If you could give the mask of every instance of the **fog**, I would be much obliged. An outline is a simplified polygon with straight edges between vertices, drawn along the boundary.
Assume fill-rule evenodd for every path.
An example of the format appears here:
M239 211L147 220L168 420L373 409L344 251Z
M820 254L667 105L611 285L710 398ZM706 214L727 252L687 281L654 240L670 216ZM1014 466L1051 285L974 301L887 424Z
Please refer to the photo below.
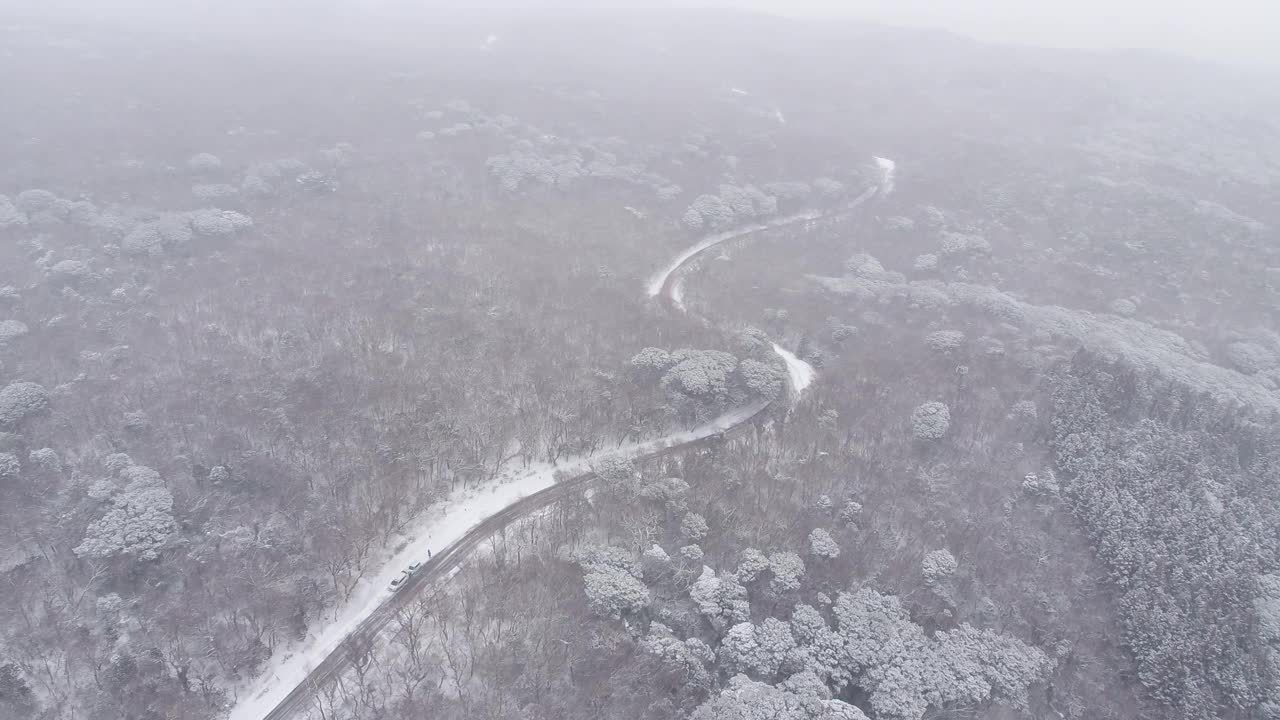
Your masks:
M45 3L28 0L0 0L0 15L57 13L87 22L106 22L201 18L214 23L234 17L237 4L249 15L285 31L290 20L357 13L365 18L385 13L456 17L461 12L615 7L624 9L689 8L716 7L808 18L840 18L902 26L940 29L990 42L1072 48L1157 50L1233 64L1280 68L1280 4L1269 0L1224 0L1212 3L1177 0L1055 0L1028 2L1021 0L693 0L606 0L586 3L579 0L483 0L461 3L451 0L273 0L269 3L135 0L117 0L107 3L85 0L54 0Z
M1280 5L1270 0L1225 0L1211 3L1180 0L1056 0L1028 2L1019 0L864 0L747 0L722 3L728 7L736 6L794 15L842 15L898 25L940 28L994 42L1099 49L1137 48L1167 51L1236 64L1280 66Z

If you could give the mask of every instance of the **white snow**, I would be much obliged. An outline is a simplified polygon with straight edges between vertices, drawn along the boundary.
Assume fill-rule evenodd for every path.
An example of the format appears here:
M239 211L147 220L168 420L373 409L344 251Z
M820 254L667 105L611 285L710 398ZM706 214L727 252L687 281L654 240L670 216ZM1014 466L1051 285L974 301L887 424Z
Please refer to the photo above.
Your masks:
M673 285L671 293L671 299L673 304L679 311L684 312L687 310L683 300L684 296L684 278L679 278Z
M748 96L749 94L748 92L742 89L735 87L730 88L731 93L742 96Z
M882 178L880 186L880 196L888 195L894 188L894 183L896 171L896 162L890 159L881 157L874 157L875 161L882 172Z
M781 110L775 108L774 115L775 119L781 124L785 124L786 120L785 116Z
M381 564L374 563L370 573L357 587L350 598L320 625L312 628L304 640L276 650L261 676L232 690L232 696L238 698L227 720L260 720L273 709L366 618L391 595L387 585L411 563L427 560L427 549L438 551L458 540L475 525L519 500L555 484L554 475L559 470L573 477L597 462L614 454L633 458L673 444L701 439L730 428L757 413L767 403L757 402L731 410L709 422L689 430L675 431L663 438L637 443L631 443L583 458L576 458L552 465L543 462L530 469L510 470L488 484L458 492L433 507L415 522L402 548L384 553ZM458 571L455 567L444 579L450 579Z
M811 384L815 375L814 369L811 365L777 344L773 343L772 348L785 362L794 392L798 395Z
M495 34L491 34L486 37L484 45L485 48L491 48L499 41L499 37Z

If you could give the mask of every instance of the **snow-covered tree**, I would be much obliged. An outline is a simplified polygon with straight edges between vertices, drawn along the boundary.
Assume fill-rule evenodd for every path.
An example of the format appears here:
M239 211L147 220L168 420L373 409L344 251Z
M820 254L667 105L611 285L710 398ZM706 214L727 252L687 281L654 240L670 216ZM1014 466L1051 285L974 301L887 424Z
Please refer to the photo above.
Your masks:
M670 354L665 349L654 347L646 347L632 357L629 363L636 369L647 373L651 373L656 377L670 368L674 363Z
M953 575L958 568L958 563L954 556L946 549L939 549L926 554L921 564L921 570L924 581L927 585L932 585Z
M643 486L640 491L640 497L663 503L667 510L674 512L683 511L686 506L684 499L690 488L687 482L680 478L668 477L652 481Z
M614 568L635 575L634 559L632 553L625 549L611 545L589 544L577 549L573 554L573 558L584 570L593 571L602 568Z
M39 384L28 382L16 382L10 384L0 391L0 427L6 427L15 425L20 421L43 410L48 407L48 397L44 388Z
M705 518L701 514L695 513L687 513L682 520L680 528L681 534L685 539L692 541L698 541L703 539L709 530L708 524Z
M238 212L227 210L210 209L206 208L194 211L190 215L190 226L198 234L212 236L227 235L252 226L252 219Z
M661 546L655 544L641 554L641 569L644 577L651 580L667 573L671 570L672 564L670 556Z
M1245 341L1237 341L1227 346L1227 357L1233 367L1243 373L1251 375L1276 366L1278 361L1276 355L1268 348L1258 343Z
M838 689L843 687L852 679L852 675L844 665L845 655L843 639L830 627L817 609L807 604L798 604L793 611L790 622L791 632L797 643L796 658L800 666Z
M846 501L839 514L839 518L848 525L851 525L857 521L863 510L863 506L855 500L850 499Z
M29 463L35 468L43 472L51 474L61 473L62 469L62 465L61 460L56 451L51 448L43 448L30 451L28 459Z
M622 456L612 455L599 460L593 465L593 469L608 488L616 492L631 492L638 491L639 474L630 460Z
M768 680L796 663L796 644L789 625L775 618L768 618L758 626L748 622L738 623L731 627L722 640L719 650L720 661L729 672L745 672L759 678Z
M739 364L737 370L747 388L752 392L763 399L771 400L777 398L781 393L784 386L784 371L775 364L763 362L752 359L744 359Z
M930 333L926 336L925 341L926 345L931 349L938 352L949 353L960 348L965 340L965 335L962 331L948 330L941 330Z
M9 197L0 194L0 230L25 227L28 223L28 218L13 202Z
M1138 308L1135 302L1127 298L1118 298L1110 303L1108 308L1111 312L1124 317L1133 317L1137 312Z
M935 643L928 667L929 676L925 696L930 705L937 707L956 706L975 706L988 700L1000 700L1016 708L1026 708L1028 687L1043 678L1056 665L1043 651L989 630L980 630L962 623L956 630L938 632L934 639Z
M696 197L689 209L697 213L701 218L704 224L712 229L722 229L732 225L735 219L733 209L718 195L704 194Z
M703 561L705 554L702 547L695 543L683 546L678 550L678 554L682 561L687 565L693 565L695 566Z
M731 354L720 351L683 349L671 354L675 363L662 378L663 386L695 399L706 400L722 399L727 393L730 375L738 365L738 359Z
M984 253L992 251L988 241L981 236L948 231L943 231L941 250L944 255L950 255L962 253Z
M697 208L691 206L684 211L681 217L681 222L683 226L690 230L696 231L702 229L705 223L702 215Z
M234 196L239 192L235 186L224 183L212 183L208 184L197 184L192 186L191 191L192 195L197 198L203 200L212 200Z
M130 555L142 560L155 560L176 528L172 510L174 499L157 472L147 467L133 465L120 472L127 483L124 488L110 496L108 509L104 515L89 525L84 540L73 550L79 557L106 558L121 555Z
M18 477L21 471L21 464L19 459L15 454L4 452L0 452L0 480L10 480Z
M850 274L859 277L873 279L883 276L886 270L878 259L867 253L857 253L845 260L845 269Z
M254 174L247 174L241 182L240 191L244 194L251 197L265 197L270 195L274 192L274 188L266 179Z
M664 664L682 673L685 683L699 689L708 690L712 686L713 678L708 666L715 662L716 656L714 651L704 642L696 638L681 640L665 625L655 622L650 625L648 635L639 643L642 650L660 658Z
M731 679L726 687L717 695L696 708L690 716L690 720L867 720L865 714L856 707L839 700L826 699L814 694L800 694L790 689L778 687L750 679L745 675L738 675Z
M0 321L0 347L27 334L29 329L27 325L19 320L6 320Z
M803 560L797 553L787 551L773 553L769 555L769 569L773 576L770 586L775 592L790 592L799 589L801 580L805 572L805 566Z
M826 530L819 528L815 528L810 534L808 539L809 543L810 553L816 557L822 558L833 559L838 557L840 553L840 548L838 544L830 534Z
M923 403L914 410L911 416L912 432L917 439L928 440L938 440L945 436L950 426L950 414L948 406L943 403L934 401Z
M64 202L57 195L50 191L42 189L28 189L19 193L16 198L16 204L20 210L26 214L30 220L34 220L37 214L52 215L56 216L59 212L59 206Z
M84 278L92 275L92 270L88 264L80 260L72 259L66 259L55 264L49 269L52 275L64 278Z
M761 552L753 548L746 548L742 553L736 572L736 576L739 582L746 583L754 582L761 573L769 569L770 565L768 557Z
M193 171L200 173L207 173L219 170L222 166L222 161L215 155L206 152L202 152L190 157L187 162L188 167Z
M916 257L913 263L914 270L922 271L932 271L937 269L940 260L936 254L928 253L922 254Z
M732 577L717 577L712 569L704 566L702 573L689 589L690 598L698 608L700 613L708 618L714 628L722 630L734 624L747 621L750 617L750 606L746 589Z
M603 616L619 619L624 615L634 613L644 609L650 602L649 592L643 583L624 570L608 565L597 565L584 574L584 589L590 605L595 612Z

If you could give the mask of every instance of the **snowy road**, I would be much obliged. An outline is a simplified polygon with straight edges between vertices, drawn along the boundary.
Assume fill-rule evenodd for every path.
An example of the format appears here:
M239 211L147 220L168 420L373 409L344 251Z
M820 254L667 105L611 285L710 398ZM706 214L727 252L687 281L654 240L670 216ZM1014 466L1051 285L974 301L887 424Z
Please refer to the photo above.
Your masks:
M645 290L650 298L660 298L680 313L688 312L684 300L684 272L699 255L719 245L763 231L809 222L827 217L819 210L810 210L774 219L766 223L749 225L707 236L683 251L670 263L650 278ZM896 164L893 160L876 156L874 160L881 173L880 181L855 197L836 217L843 217L874 196L885 197L895 188ZM816 372L811 365L776 343L772 343L773 350L785 363L792 388L798 396L813 380Z
M549 469L544 471L546 486L527 496L520 496L497 508L480 522L450 535L448 528L436 536L439 550L405 581L404 586L398 592L383 591L357 616L322 632L329 642L317 642L306 652L295 654L260 683L258 688L233 709L229 720L281 720L292 717L307 707L316 689L343 672L351 663L359 646L376 637L414 597L448 579L477 546L510 524L589 486L598 479L588 465L611 455L623 455L639 462L686 451L750 431L754 420L767 411L771 403L760 401L732 410L701 426L656 440L625 447L557 468L562 471L576 469L576 474L561 482L555 482ZM394 565L392 578L403 565ZM454 520L450 525L455 531L460 522Z

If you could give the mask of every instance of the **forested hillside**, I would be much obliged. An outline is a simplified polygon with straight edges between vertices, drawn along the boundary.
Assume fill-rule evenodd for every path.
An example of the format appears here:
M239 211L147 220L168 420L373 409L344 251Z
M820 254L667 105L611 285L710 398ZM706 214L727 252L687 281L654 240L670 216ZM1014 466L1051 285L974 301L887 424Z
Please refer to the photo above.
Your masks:
M585 719L1280 718L1280 244L1278 88L1235 71L1153 56L988 46L941 34L710 11L472 14L426 19L385 10L362 17L316 13L291 28L99 24L1 16L0 150L0 718L165 720L478 718ZM348 630L377 610L393 618L373 634ZM509 512L463 549L470 524ZM564 493L512 512L535 492Z

